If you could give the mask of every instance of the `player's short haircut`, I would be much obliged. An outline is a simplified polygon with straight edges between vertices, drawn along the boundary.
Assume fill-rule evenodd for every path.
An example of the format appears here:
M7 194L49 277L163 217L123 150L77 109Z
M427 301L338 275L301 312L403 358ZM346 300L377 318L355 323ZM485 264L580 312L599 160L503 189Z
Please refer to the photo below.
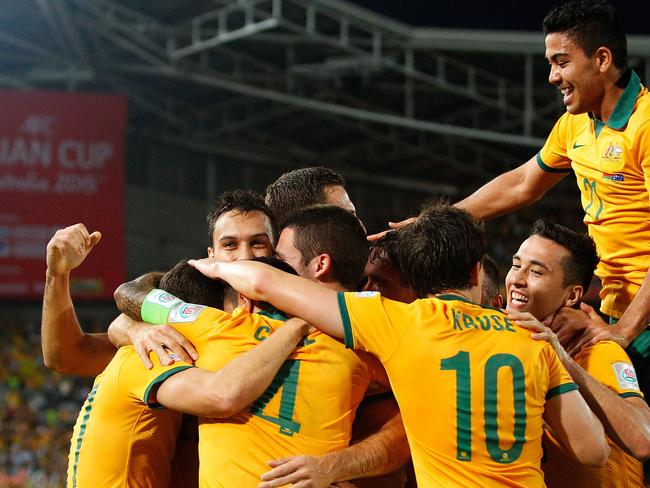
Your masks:
M265 201L275 216L280 226L288 215L294 211L312 205L325 203L326 199L325 187L333 185L345 187L345 180L340 174L328 168L322 167L309 167L294 170L283 174L274 182L267 186Z
M482 225L462 209L444 203L437 203L426 206L413 223L398 230L398 238L400 263L410 286L420 298L447 290L463 290L471 287L471 273L473 266L480 262L485 252L485 238Z
M266 204L262 196L258 192L243 190L236 190L222 193L215 201L212 208L207 217L209 245L212 245L213 236L215 225L220 216L225 213L231 211L235 211L243 213L254 211L259 211L267 216L271 223L272 232L275 233L275 220L273 214ZM272 244L276 242L273 234L270 237Z
M185 302L199 304L221 309L223 307L224 295L226 285L223 281L210 279L202 274L195 268L187 263L187 260L183 260L178 263L162 277L158 287L179 298Z
M614 7L605 0L574 0L562 4L552 9L543 20L544 35L554 33L564 33L569 35L582 49L589 56L593 55L599 47L607 47L611 50L614 65L622 71L626 69L628 64L627 41Z
M275 257L263 256L253 258L250 260L264 263L293 275L297 275L296 271L287 263ZM229 285L226 285L226 289L224 295L224 303L228 303L235 307L237 306L238 300L238 291ZM271 313L283 313L268 302L256 301L255 303L257 307L266 312Z
M330 256L332 263L332 275L336 281L349 290L354 290L360 281L368 258L369 246L365 232L356 216L348 211L333 205L315 205L295 211L285 219L282 229L287 228L294 229L294 245L301 254L301 264L306 267L313 258L324 253Z
M482 264L484 272L484 277L482 290L483 300L484 304L491 304L496 296L500 294L500 285L502 283L498 267L493 259L487 254L485 254L482 259Z
M546 222L541 218L534 223L529 235L543 237L557 243L568 251L569 255L562 260L561 264L563 272L563 287L574 284L579 284L583 286L585 293L588 289L590 284L599 259L595 243L589 235L576 232L558 224Z

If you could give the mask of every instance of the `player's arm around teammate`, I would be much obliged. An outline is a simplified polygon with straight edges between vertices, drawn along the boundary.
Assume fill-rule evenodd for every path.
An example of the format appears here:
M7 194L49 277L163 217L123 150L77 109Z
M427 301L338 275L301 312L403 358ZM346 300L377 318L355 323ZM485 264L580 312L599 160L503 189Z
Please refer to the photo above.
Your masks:
M518 324L533 331L532 337L539 340L546 340L552 344L564 366L580 389L581 394L589 406L603 424L606 433L617 445L636 458L643 461L650 457L650 409L641 396L630 396L622 398L593 377L578 364L564 348L556 335L550 328L545 326L528 313L509 312L509 316L516 320Z
M158 403L170 409L197 416L217 418L227 418L239 412L259 397L269 385L286 359L298 344L309 333L309 325L301 319L294 318L287 321L284 325L255 347L239 355L216 372L196 367L186 369L164 380L148 400L151 403ZM134 320L123 314L115 320L133 325Z
M89 233L84 224L79 223L57 231L47 245L46 257L47 269L43 303L41 328L43 357L46 367L64 374L87 376L94 376L103 370L115 353L116 349L110 342L106 334L90 334L83 332L77 318L70 294L69 284L71 271L78 267L101 239L101 234L97 231Z

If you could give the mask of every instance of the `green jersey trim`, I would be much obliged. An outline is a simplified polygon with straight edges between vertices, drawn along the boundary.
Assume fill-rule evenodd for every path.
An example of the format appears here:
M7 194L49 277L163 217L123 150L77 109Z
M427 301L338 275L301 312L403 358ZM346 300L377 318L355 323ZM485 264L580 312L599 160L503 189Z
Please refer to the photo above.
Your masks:
M345 300L345 294L342 292L338 292L337 296L340 313L343 325L344 335L344 343L347 348L354 348L354 341L349 314Z
M149 399L153 389L158 387L167 379L175 374L195 366L184 365L182 366L178 366L164 372L154 379L147 387L144 393L142 400L149 408L154 409L161 409L166 408L157 402L150 402Z
M539 167L544 171L550 173L567 173L571 172L571 169L563 169L553 168L545 164L542 159L540 153L538 153L536 157L536 161Z
M641 85L640 79L636 73L632 70L630 70L628 83L616 104L607 124L611 129L619 130L623 128L628 122L634 110L634 108ZM626 72L623 76L627 76Z
M84 436L92 410L92 405L99 386L100 385L96 383L87 398L87 404L84 408L84 414L77 439L75 453L75 460L73 466L73 472L72 487L76 488L77 484L77 474L79 458Z
M557 386L548 390L546 396L546 401L554 396L579 389L577 384L573 383L566 383Z
M618 396L622 398L636 397L644 399L643 395L641 393L637 392L623 392L625 393L620 393Z
M280 321L284 322L288 320L288 316L281 312L274 312L260 311L256 314L267 317L271 319Z

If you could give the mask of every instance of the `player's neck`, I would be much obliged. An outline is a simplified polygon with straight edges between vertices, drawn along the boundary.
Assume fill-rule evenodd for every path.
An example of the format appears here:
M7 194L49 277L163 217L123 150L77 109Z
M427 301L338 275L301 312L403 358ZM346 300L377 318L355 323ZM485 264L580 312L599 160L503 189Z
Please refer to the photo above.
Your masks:
M429 294L428 297L435 297L441 295L456 295L474 303L480 303L480 296L478 297L475 296L475 293L473 293L473 289L466 289L462 290L454 289L447 289L435 294Z

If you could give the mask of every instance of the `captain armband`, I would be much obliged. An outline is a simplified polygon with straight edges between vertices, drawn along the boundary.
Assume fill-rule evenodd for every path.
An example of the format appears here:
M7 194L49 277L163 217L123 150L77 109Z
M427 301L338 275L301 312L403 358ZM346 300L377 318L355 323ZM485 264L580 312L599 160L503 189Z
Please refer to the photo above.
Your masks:
M143 321L152 324L167 324L170 313L176 307L180 305L183 301L176 297L160 289L153 289L144 299L141 309L141 316Z

